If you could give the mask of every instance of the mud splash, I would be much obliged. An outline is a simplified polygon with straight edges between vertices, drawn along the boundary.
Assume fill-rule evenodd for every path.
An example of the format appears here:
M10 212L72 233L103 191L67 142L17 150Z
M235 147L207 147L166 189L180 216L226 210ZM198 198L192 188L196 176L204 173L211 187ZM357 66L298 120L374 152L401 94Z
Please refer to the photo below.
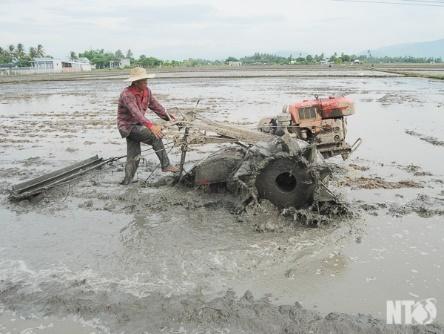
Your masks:
M313 228L328 225L338 224L346 220L358 217L358 214L345 203L337 201L318 203L307 208L303 209L297 209L293 207L283 209L279 209L267 200L261 200L260 202L252 203L245 208L243 212L238 218L239 221L248 223L258 232L278 232L282 233L298 226L304 226Z

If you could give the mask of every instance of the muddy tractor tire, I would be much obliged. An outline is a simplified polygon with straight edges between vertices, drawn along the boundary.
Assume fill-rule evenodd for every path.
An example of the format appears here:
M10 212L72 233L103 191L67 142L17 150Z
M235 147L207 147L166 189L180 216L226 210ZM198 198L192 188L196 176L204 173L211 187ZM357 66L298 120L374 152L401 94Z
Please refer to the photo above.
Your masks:
M193 169L193 183L196 185L208 185L220 183L226 183L234 172L239 166L245 155L244 151L234 148L229 149L225 149L217 152L202 162Z
M300 208L309 206L313 200L315 185L307 169L300 161L290 158L279 158L269 162L261 171L258 175L255 182L256 188L260 197L268 200L278 207L283 208L291 207Z

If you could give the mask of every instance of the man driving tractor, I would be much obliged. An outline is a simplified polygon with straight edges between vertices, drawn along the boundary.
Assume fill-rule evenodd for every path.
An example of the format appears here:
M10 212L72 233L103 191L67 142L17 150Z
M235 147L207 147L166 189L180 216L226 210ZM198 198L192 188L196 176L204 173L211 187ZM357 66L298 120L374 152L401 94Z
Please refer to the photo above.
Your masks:
M175 121L174 115L169 114L153 95L150 89L147 85L147 79L155 77L147 73L145 69L138 67L131 70L129 78L125 81L131 82L130 86L124 89L119 98L117 116L117 125L122 138L126 138L127 146L127 160L125 168L125 176L121 184L126 185L131 183L138 167L140 159L141 149L141 142L152 146L160 161L161 168L163 172L178 172L178 167L170 165L170 162L162 141L163 135L161 126L155 124L145 118L145 114L148 108L154 112L161 118L168 121Z

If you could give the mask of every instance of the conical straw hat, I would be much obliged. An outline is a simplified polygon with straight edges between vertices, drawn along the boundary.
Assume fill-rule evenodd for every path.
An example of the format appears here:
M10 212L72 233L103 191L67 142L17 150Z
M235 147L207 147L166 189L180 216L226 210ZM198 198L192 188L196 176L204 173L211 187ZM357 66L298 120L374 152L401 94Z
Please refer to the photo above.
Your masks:
M129 78L124 81L131 82L132 82L144 79L150 79L155 78L155 74L148 74L144 68L138 67L136 67L130 70Z

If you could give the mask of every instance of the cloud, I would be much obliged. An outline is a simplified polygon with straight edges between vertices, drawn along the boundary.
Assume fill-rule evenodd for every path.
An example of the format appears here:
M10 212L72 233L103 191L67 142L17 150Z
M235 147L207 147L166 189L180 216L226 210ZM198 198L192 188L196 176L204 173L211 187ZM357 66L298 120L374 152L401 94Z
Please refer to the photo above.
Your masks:
M395 43L437 39L442 38L444 8L389 6L370 4L340 3L328 0L277 0L268 2L229 0L149 0L133 0L129 2L121 0L101 0L89 1L67 0L62 1L38 0L1 0L0 5L0 30L2 34L1 43L5 45L21 42L28 46L42 43L54 56L65 56L72 50L80 51L90 48L103 48L108 50L131 49L137 54L143 53L166 58L205 57L222 58L228 55L239 56L257 51L272 52L279 50L298 50L311 52L358 51Z

